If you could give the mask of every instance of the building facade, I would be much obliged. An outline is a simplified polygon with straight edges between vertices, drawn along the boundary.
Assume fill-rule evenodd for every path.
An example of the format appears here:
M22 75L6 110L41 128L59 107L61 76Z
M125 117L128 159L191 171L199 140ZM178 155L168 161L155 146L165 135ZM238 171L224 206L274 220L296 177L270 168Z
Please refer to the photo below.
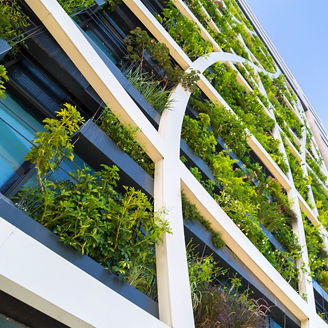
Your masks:
M45 0L4 1L0 2L0 81L4 95L0 100L0 327L176 327L254 327L313 328L326 327L328 320L328 238L327 135L313 107L245 1L179 0L106 0L65 1Z

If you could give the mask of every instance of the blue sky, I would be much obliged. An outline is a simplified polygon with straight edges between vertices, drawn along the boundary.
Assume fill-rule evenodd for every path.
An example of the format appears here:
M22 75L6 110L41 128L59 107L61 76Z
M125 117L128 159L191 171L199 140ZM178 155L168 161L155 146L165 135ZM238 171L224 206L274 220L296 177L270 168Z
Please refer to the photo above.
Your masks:
M328 0L316 0L312 1L304 0L246 0L256 15L272 41L275 45L284 60L316 110L323 123L324 127L328 131L328 30Z

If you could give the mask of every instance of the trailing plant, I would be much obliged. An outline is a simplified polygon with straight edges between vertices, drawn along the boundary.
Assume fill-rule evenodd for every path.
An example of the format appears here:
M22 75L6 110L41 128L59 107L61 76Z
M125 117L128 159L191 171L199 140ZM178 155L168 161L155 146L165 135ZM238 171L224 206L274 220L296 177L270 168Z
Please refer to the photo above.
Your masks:
M136 140L135 134L137 130L130 127L126 127L122 125L117 117L112 113L107 106L103 111L98 122L97 123L100 127L120 148L134 159L145 171L151 175L153 175L154 169L154 164Z
M170 107L170 103L168 99L170 92L169 90L162 86L149 74L145 72L141 72L140 66L128 69L124 73L125 75L137 90L141 93L151 106L155 109L161 114L165 109Z
M232 113L223 107L214 105L208 101L201 101L192 96L190 102L195 110L207 112L210 118L210 123L216 138L221 137L226 143L241 159L247 163L247 170L244 166L239 170L245 172L245 176L254 187L255 185L258 196L256 201L260 204L258 216L261 223L271 231L287 250L299 249L298 243L289 225L296 220L296 215L290 208L290 204L287 196L283 191L279 183L275 180L268 178L263 174L262 169L258 164L250 161L248 151L250 151L246 141L247 136L242 122L235 117ZM193 122L194 126L189 135L196 134L197 124ZM202 182L202 177L193 171L194 175ZM209 191L211 186L206 182L205 188ZM205 125L201 130L206 132ZM199 120L202 121L202 116Z
M296 102L297 98L293 91L292 90L287 84L287 82L286 77L282 74L278 76L280 77L275 78L274 81L275 86L279 89L279 92L283 95L284 95L291 105L294 105Z
M211 66L211 70L205 73L206 77L210 80L212 84L234 111L241 119L250 131L259 141L268 152L276 163L277 163L285 174L289 170L282 154L279 149L280 141L272 137L271 132L275 124L274 120L266 114L263 107L258 100L258 91L256 90L252 92L246 93L245 87L239 84L237 80L237 73L223 64L218 63Z
M224 247L225 245L224 241L223 241L220 233L213 230L213 229L210 224L198 211L195 205L191 204L187 199L183 192L181 195L182 199L182 203L183 215L184 218L191 221L197 221L201 223L212 235L212 242L215 247L219 249Z
M244 23L250 31L254 31L252 24L249 21L245 16L240 9L238 5L235 1L228 0L224 0L225 3L228 8L228 10L231 14L232 15L239 20L239 21Z
M62 109L56 113L57 119L47 118L43 121L45 130L44 132L37 132L33 141L34 145L31 147L31 151L25 156L25 160L30 162L35 165L40 186L42 192L44 192L43 179L49 172L53 172L57 169L60 162L64 159L68 159L72 161L74 157L73 150L74 146L71 142L71 137L75 132L79 130L80 126L84 121L84 119L80 114L76 107L66 103Z
M314 161L313 159L308 156L306 156L306 161L307 163L317 176L324 184L326 182L327 178L321 171L319 164ZM321 163L320 164L321 166Z
M314 159L315 157L315 156L313 152L312 145L311 147L312 142L311 141L313 136L311 131L307 127L306 142L306 150L311 154Z
M299 150L299 146L294 142L294 139L289 130L289 128L293 131L298 138L302 138L302 130L303 126L299 119L293 110L292 110L287 106L283 96L286 92L285 82L286 80L284 75L281 75L277 78L272 80L269 76L261 72L260 71L259 75L266 91L269 99L271 103L274 107L276 112L275 115L278 123L295 147Z
M58 0L58 1L65 11L69 14L74 14L74 13L84 9L91 6L95 4L95 1L93 0Z
M297 158L292 152L286 143L285 144L285 148L289 164L293 177L294 183L296 188L304 199L308 202L308 190L309 186L311 183L311 179L309 176L305 176L303 169L302 169L300 161Z
M248 48L259 62L264 68L267 72L275 73L277 69L272 57L271 56L268 50L264 44L261 40L257 35L251 34L247 31L244 25L240 24L239 23L238 29L245 43Z
M235 65L235 66L242 75L247 82L250 86L252 89L256 89L257 87L253 79L246 69L242 64L239 63Z
M239 119L229 110L222 106L216 105L209 101L208 100L202 101L198 99L194 96L192 96L189 101L192 107L200 113L206 113L210 118L211 125L213 129L213 132L216 138L222 137L227 145L236 153L238 157L243 158L246 153L250 151L250 149L247 143L247 138L246 127L244 123Z
M242 328L259 327L265 327L265 319L266 315L270 310L266 303L262 300L257 300L251 297L251 292L248 290L241 291L241 280L236 276L228 279L228 283L224 285L219 282L223 280L227 271L219 267L211 255L207 256L201 257L195 252L195 247L189 243L187 250L189 275L195 322L197 328L203 327L208 328L221 328L238 327Z
M165 88L171 89L181 82L182 82L183 87L192 92L195 91L196 83L199 78L197 71L191 70L189 73L185 72L178 66L173 64L170 57L169 50L165 44L156 41L155 39L151 38L147 32L138 27L136 29L132 30L125 40L129 54L129 58L133 61L140 62L140 73L143 73L143 69L145 65L145 58L148 54L152 61L161 69L150 73L159 76L158 83L162 83Z
M46 132L40 133L36 136L31 150L27 157L36 164L37 173L42 183L42 192L36 187L26 187L19 194L19 205L33 218L58 235L61 241L88 255L147 294L152 294L155 279L154 246L159 241L161 234L170 232L167 221L162 218L163 213L154 213L152 205L145 194L130 187L124 187L125 191L121 195L115 189L119 180L118 168L103 165L101 171L93 172L87 168L79 169L69 173L69 179L61 181L52 181L45 178L46 174L57 169L61 160L70 159L74 156L73 149L69 136L78 128L78 124L82 119L74 107L68 104L57 114L58 120L50 119L44 119ZM61 139L61 143L56 142Z
M303 224L305 232L306 242L309 258L309 264L311 272L312 277L320 282L323 278L322 273L326 270L328 254L324 250L324 245L323 240L319 231L317 227L311 224L307 218L303 215ZM327 289L328 285L324 285Z
M268 189L269 184L264 184L258 179L258 175L255 171L253 178L243 170L235 167L236 160L231 159L226 150L216 153L216 147L217 143L213 133L208 127L210 124L210 119L208 115L200 113L196 120L185 115L182 132L182 137L194 151L199 156L208 164L212 171L216 182L221 187L221 192L217 195L209 184L203 182L204 187L210 186L209 191L214 198L222 208L240 228L244 233L281 274L284 276L287 281L293 280L297 280L297 270L290 259L298 259L300 255L300 248L297 241L290 228L289 224L295 217L291 210L286 210L289 206L288 202L279 189L274 192L274 202L268 198L268 193L262 189ZM273 249L266 235L263 233L259 223L261 220L268 226L284 245L289 252L282 252L276 249ZM201 179L200 175L197 179Z
M6 68L2 65L0 65L0 98L4 98L5 97L5 93L6 87L4 86L5 82L9 80L7 74Z
M30 24L29 18L23 13L22 9L18 4L17 0L0 0L0 37L9 43L13 48L14 53L18 50L16 45L19 41L23 39L23 34L26 29Z
M193 21L189 20L183 15L180 12L174 5L172 1L168 0L166 3L161 16L156 17L167 30L172 37L180 46L185 53L189 56L191 60L195 60L201 56L209 53L213 51L212 45L207 41L204 40L200 33L200 29Z
M316 206L319 212L319 219L325 227L327 230L328 228L328 202L327 195L322 185L315 175L310 172L309 171L309 175L311 178L311 186L313 194L316 204Z

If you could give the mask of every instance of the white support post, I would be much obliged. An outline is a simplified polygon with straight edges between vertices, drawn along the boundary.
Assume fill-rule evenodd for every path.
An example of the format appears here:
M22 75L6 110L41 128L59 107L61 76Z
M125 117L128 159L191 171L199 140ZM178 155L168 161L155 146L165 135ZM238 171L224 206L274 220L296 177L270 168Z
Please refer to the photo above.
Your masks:
M177 161L169 156L155 164L155 187L154 191L155 209L160 211L164 209L166 213L165 219L169 222L172 234L164 234L162 242L156 248L156 264L158 293L159 311L160 319L170 327L185 328L190 328L194 327L194 323L189 281L185 243L181 198L180 180L176 166Z
M181 85L178 85L172 94L176 95L171 107L163 112L159 127L159 133L165 142L166 148L164 159L155 164L155 184L154 197L156 210L160 210L164 208L167 213L166 217L172 230L172 234L165 234L163 243L157 247L156 253L157 263L157 276L160 319L164 322L172 327L187 328L194 327L193 313L190 290L184 234L183 217L181 199L181 191L179 171L176 164L180 162L180 138L184 114L189 98L190 92L186 91Z

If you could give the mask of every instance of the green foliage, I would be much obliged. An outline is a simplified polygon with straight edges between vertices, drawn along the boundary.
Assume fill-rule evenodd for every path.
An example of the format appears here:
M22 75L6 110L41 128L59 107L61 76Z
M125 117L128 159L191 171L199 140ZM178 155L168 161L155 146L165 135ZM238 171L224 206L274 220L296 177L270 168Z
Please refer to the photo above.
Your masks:
M247 292L241 294L232 287L220 288L214 286L208 285L202 293L202 305L195 311L195 315L196 328L207 328L218 327L222 328L235 327L246 328L253 327L266 328L266 314L269 310L268 306L256 300L250 298Z
M5 96L5 91L6 89L4 85L5 82L8 81L7 73L6 68L2 65L0 65L0 98L4 98Z
M328 271L322 271L321 275L320 284L322 288L326 291L327 294L328 292Z
M234 65L242 75L247 82L253 90L257 88L257 86L253 79L246 69L243 64L238 63ZM255 77L255 74L254 75Z
M110 168L104 164L101 171L92 173L86 168L70 173L70 180L52 182L44 179L44 192L40 193L37 188L29 188L22 191L19 196L24 200L21 205L30 216L57 234L64 243L73 247L82 253L88 255L107 268L123 277L145 292L149 294L154 277L154 246L158 241L162 233L169 232L168 223L158 214L154 215L152 206L145 194L132 188L126 187L123 195L119 194L115 189L119 179L117 166ZM143 275L136 279L137 266L142 265L145 269Z
M94 0L58 0L58 1L63 8L68 14L72 14L79 11L91 6L95 4Z
M199 27L193 21L189 20L184 16L180 12L174 5L171 1L167 1L163 10L161 17L158 17L159 20L167 30L172 37L180 46L185 53L189 56L191 60L195 60L201 56L209 53L213 51L212 45L201 36Z
M244 25L240 24L239 23L238 28L239 32L241 35L246 45L259 62L264 68L265 70L269 72L274 73L276 72L276 66L268 50L264 44L261 40L257 35L251 35L246 29Z
M196 245L192 244L192 241L187 244L187 253L188 265L189 279L191 291L193 309L196 310L202 305L202 292L206 289L208 284L212 284L216 279L221 278L225 275L227 271L218 266L214 260L212 255L200 257L196 251Z
M24 31L30 24L29 19L23 12L17 1L18 0L0 0L0 37L8 42L13 48L14 52L17 51L16 43L22 39Z
M286 79L284 75L281 75L277 78L272 80L269 76L261 72L259 74L264 87L267 93L268 97L276 112L275 115L277 121L287 136L297 149L299 150L299 146L295 142L289 128L293 131L298 138L302 138L302 130L303 126L299 119L293 110L288 107L286 102L283 96L287 98L287 94L289 95L286 90L288 90L286 86Z
M183 124L182 137L194 151L198 155L208 164L212 171L216 182L221 188L220 194L214 193L213 184L202 181L203 186L207 189L222 208L261 252L282 275L288 281L297 282L297 271L291 259L299 259L301 250L289 224L295 219L295 215L290 209L290 205L279 184L272 180L265 181L256 171L250 173L246 170L234 169L236 160L231 159L226 151L216 152L217 143L213 132L207 128L211 123L210 118L207 114L201 113L196 120L186 116ZM268 227L276 237L286 248L288 252L283 252L273 248L260 226L260 222ZM202 176L193 169L193 172L200 181Z
M210 0L202 0L200 1L213 21L219 29L219 32L215 32L207 26L208 18L201 12L198 1L192 0L188 0L187 3L195 15L219 45L225 52L232 52L231 49L238 55L243 57L249 60L249 55L238 38L239 35L241 35L248 48L268 72L276 72L276 67L274 62L265 45L258 37L251 34L250 31L253 31L253 27L240 10L237 4L233 2L227 4L227 10L222 6L218 6L222 15L218 15L217 6Z
M116 6L121 4L122 2L122 0L106 0L105 9L108 11L106 12L110 12L114 10Z
M240 291L241 281L238 277L230 277L228 285L215 285L215 282L222 279L228 272L219 267L211 255L202 257L195 251L195 248L190 242L187 249L189 276L196 328L206 327L207 328L219 327L217 328L234 327L246 328L253 327L265 327L265 318L266 314L269 310L268 306L260 301L250 297L251 293L248 290Z
M321 165L321 163L318 163L314 161L311 157L307 156L306 157L306 161L307 163L317 176L324 184L328 178L322 173L319 165Z
M293 177L294 183L296 188L304 199L308 202L308 187L311 183L311 179L309 176L305 176L305 175L300 162L292 152L288 146L289 145L285 144L285 148L290 167Z
M309 171L309 175L311 178L311 185L313 194L316 204L316 206L319 212L319 219L326 229L328 229L328 202L327 195L322 185L315 175L314 175L310 172Z
M75 13L85 9L95 4L95 0L57 0L61 5L66 12L71 15ZM105 9L109 12L110 12L115 9L116 5L122 4L122 0L106 0L106 3L104 9Z
M47 118L42 122L46 125L44 127L46 131L42 132L37 132L33 141L33 145L30 152L25 156L25 160L30 162L35 165L37 172L42 192L43 190L42 176L44 176L50 172L54 172L62 160L66 158L72 161L74 157L73 150L73 146L70 139L73 134L78 131L81 124L84 123L84 119L80 114L76 107L66 103L62 109L56 113L57 119Z
M182 133L182 138L189 144L191 144L194 151L197 155L207 162L209 161L215 151L215 147L217 143L213 132L208 130L208 126L210 125L210 117L206 114L200 113L197 120L191 118L187 115L185 115L183 124Z
M232 70L223 64L218 63L211 66L211 73L208 71L206 75L216 89L233 110L240 118L244 124L268 152L276 163L279 165L283 172L287 173L288 167L283 156L279 149L280 141L273 138L271 132L275 124L274 120L266 114L263 107L260 103L258 97L259 93L256 89L252 92L246 93L245 87L238 83L236 71Z
M220 233L213 230L213 229L208 221L202 216L200 214L197 209L195 205L191 204L187 199L185 195L182 192L181 198L182 196L182 201L183 217L188 220L200 222L207 230L211 232L212 236L212 242L215 247L219 249L224 247L225 245L224 241L223 241Z
M154 171L154 164L136 140L135 134L137 130L130 127L126 127L120 123L120 122L107 106L103 111L99 120L98 123L101 129L125 152L129 155L148 173L152 175Z
M149 54L151 58L162 70L158 83L163 83L165 88L171 89L181 82L182 82L183 87L192 92L195 91L196 83L199 78L196 71L192 70L188 73L184 72L181 68L176 65L173 65L170 57L169 50L165 44L156 41L155 39L151 38L147 32L138 27L136 29L132 30L125 40L129 54L129 58L134 61L140 62L141 67L140 72L142 73L145 55L145 50Z
M313 155L313 150L311 146L311 141L313 137L311 130L308 128L307 127L306 142L306 150L311 154L314 159L315 157L314 153Z
M160 113L162 113L165 109L170 107L170 103L168 99L170 92L169 90L162 86L156 81L155 82L150 74L141 72L140 65L136 68L125 71L125 75L134 86L144 97L152 107Z
M324 276L323 272L326 268L327 262L327 253L323 250L324 246L323 240L319 231L318 228L313 225L309 222L307 218L303 218L303 222L305 233L307 247L309 258L309 264L311 272L311 276L320 282Z
M238 157L242 158L249 150L247 143L247 137L246 128L243 122L236 117L233 113L224 107L216 105L209 101L199 101L196 97L192 96L189 101L194 109L201 113L205 113L209 115L214 134L216 138L222 137L227 145L236 153Z
M77 170L69 173L69 179L61 181L51 181L45 178L45 175L57 169L60 162L66 159L73 160L73 147L70 137L79 127L83 120L76 108L68 104L56 114L58 119L44 119L46 132L38 132L34 144L26 158L36 165L42 192L36 187L26 187L18 195L20 206L33 218L58 235L64 243L73 247L82 253L88 255L144 292L150 295L153 291L155 279L155 270L154 247L162 234L170 232L168 222L162 218L163 213L154 213L152 205L145 194L133 188L124 186L124 191L121 195L115 189L119 180L118 168L104 165L100 171L94 172L87 168Z

